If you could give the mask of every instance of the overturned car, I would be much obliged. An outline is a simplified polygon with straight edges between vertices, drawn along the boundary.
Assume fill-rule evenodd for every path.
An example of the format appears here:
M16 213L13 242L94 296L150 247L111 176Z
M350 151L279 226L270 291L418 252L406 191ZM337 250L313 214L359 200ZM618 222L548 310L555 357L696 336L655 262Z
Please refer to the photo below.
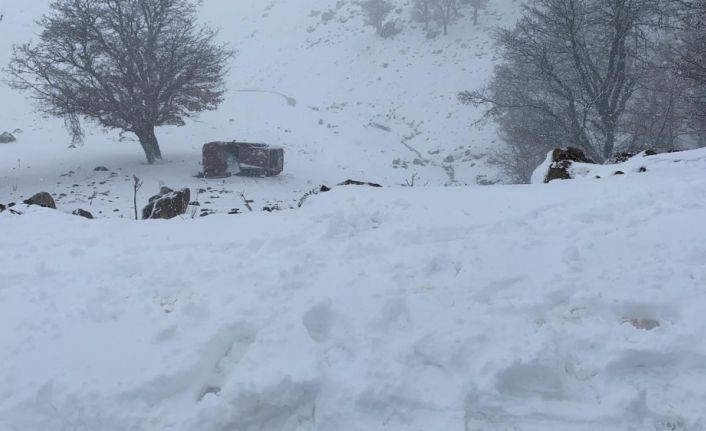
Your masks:
M282 148L259 143L234 142L213 142L203 145L203 169L202 178L224 178L233 175L256 176L275 176L280 174L284 167L284 152Z

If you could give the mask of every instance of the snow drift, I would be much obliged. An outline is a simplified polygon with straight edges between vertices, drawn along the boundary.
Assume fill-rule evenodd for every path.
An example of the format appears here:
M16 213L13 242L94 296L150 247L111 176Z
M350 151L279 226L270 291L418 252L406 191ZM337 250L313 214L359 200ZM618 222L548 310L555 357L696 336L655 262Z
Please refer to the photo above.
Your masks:
M706 230L706 149L646 158L647 173L540 185L472 188L381 189L345 187L311 198L301 210L166 221L89 220L42 208L31 208L22 216L0 213L0 430L100 430L548 430L697 430L706 427L706 347L701 339L706 327Z

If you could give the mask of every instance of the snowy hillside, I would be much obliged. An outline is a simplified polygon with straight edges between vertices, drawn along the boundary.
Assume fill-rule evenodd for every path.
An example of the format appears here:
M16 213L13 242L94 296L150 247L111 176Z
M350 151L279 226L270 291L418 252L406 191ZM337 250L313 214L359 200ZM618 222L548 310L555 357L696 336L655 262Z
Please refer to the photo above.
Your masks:
M706 231L706 149L641 159L645 172L618 165L627 175L522 186L386 189L341 187L312 198L299 210L163 222L140 222L114 219L88 220L45 209L27 209L23 216L0 213L0 334L0 431L249 430L284 431L305 430L584 430L702 430L706 425L706 347L701 339L706 327Z
M364 27L359 7L353 0L260 1L207 0L202 10L202 20L222 29L220 36L238 51L227 80L226 102L217 110L182 128L164 128L157 130L167 163L156 167L145 167L140 147L132 138L91 128L84 147L68 150L69 138L60 120L41 118L24 96L0 83L0 132L19 129L17 144L0 146L0 201L19 201L42 189L60 197L60 201L74 208L89 205L103 216L129 216L131 210L122 202L130 199L130 182L134 173L144 179L147 193L156 192L158 184L196 189L215 185L192 178L200 171L201 145L208 141L240 139L284 146L287 155L284 176L273 180L231 178L216 186L230 192L247 191L260 204L275 201L291 202L315 186L339 182L351 177L395 186L414 180L417 185L473 184L499 180L497 169L488 163L487 153L497 146L493 128L477 130L470 125L478 113L456 101L457 91L482 85L492 69L495 52L489 37L494 27L514 22L519 4L511 0L494 2L482 14L478 28L468 16L450 27L450 35L428 39L421 26L410 19L411 2L400 0L392 17L404 30L392 39L381 39L371 27ZM5 14L0 26L0 61L6 64L12 44L32 40L38 29L31 23L47 10L48 0L23 1L0 0L0 13ZM222 211L242 206L238 200L212 203L213 210ZM98 166L106 166L116 174L105 179L91 171Z

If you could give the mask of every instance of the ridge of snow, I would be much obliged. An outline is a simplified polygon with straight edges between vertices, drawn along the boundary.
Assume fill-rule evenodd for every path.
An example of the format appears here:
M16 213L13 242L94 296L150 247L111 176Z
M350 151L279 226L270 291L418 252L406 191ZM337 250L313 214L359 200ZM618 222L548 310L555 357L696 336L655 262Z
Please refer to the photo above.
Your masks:
M705 346L700 337L706 329L706 230L699 228L706 218L706 149L645 158L647 173L541 185L441 188L381 188L340 187L310 199L300 210L166 221L89 220L35 207L22 217L1 213L0 294L0 430L237 430L298 431L304 430L555 429L569 431L645 429L668 430L702 429L706 424ZM633 326L645 321L659 324L649 331Z

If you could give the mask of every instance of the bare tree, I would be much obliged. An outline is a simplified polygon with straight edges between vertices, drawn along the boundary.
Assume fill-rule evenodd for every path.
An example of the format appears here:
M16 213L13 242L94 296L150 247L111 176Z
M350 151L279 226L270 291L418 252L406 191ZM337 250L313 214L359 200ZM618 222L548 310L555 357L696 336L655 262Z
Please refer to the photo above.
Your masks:
M54 0L51 4L51 12L38 21L42 28L38 43L15 46L9 70L14 88L30 90L44 112L61 117L82 116L108 128L115 128L134 133L138 137L150 165L162 158L154 128L164 125L184 125L184 120L204 110L214 110L222 101L224 92L223 79L226 72L226 62L234 53L216 42L217 31L196 24L197 2L186 0Z
M374 27L378 35L383 36L385 32L385 22L390 13L394 9L394 5L388 0L366 0L360 4L365 17L365 24Z
M479 12L486 7L489 1L490 0L467 0L470 5L473 11L473 19L474 25L478 25Z
M448 27L456 17L460 16L458 9L458 4L457 0L436 0L435 7L435 16L439 22L443 29L443 34L448 36Z
M691 131L697 139L697 145L706 147L706 2L702 0L675 0L671 5L677 37L676 43L671 44L668 58L664 61L675 60L677 75L684 79L687 87L686 98L690 106L689 115L689 124Z
M643 16L648 11L651 0L532 0L524 8L524 15L514 29L499 31L498 40L503 49L503 64L499 66L489 87L477 91L461 93L463 103L487 106L486 116L497 120L501 123L514 117L513 112L532 112L533 116L556 128L551 134L556 139L555 146L571 145L582 149L595 161L604 161L612 156L618 144L620 121L637 87L641 74L639 61L650 44L645 43L641 25Z
M431 21L433 17L433 12L435 5L436 0L413 0L412 18L416 21L424 24L424 29L427 30Z

